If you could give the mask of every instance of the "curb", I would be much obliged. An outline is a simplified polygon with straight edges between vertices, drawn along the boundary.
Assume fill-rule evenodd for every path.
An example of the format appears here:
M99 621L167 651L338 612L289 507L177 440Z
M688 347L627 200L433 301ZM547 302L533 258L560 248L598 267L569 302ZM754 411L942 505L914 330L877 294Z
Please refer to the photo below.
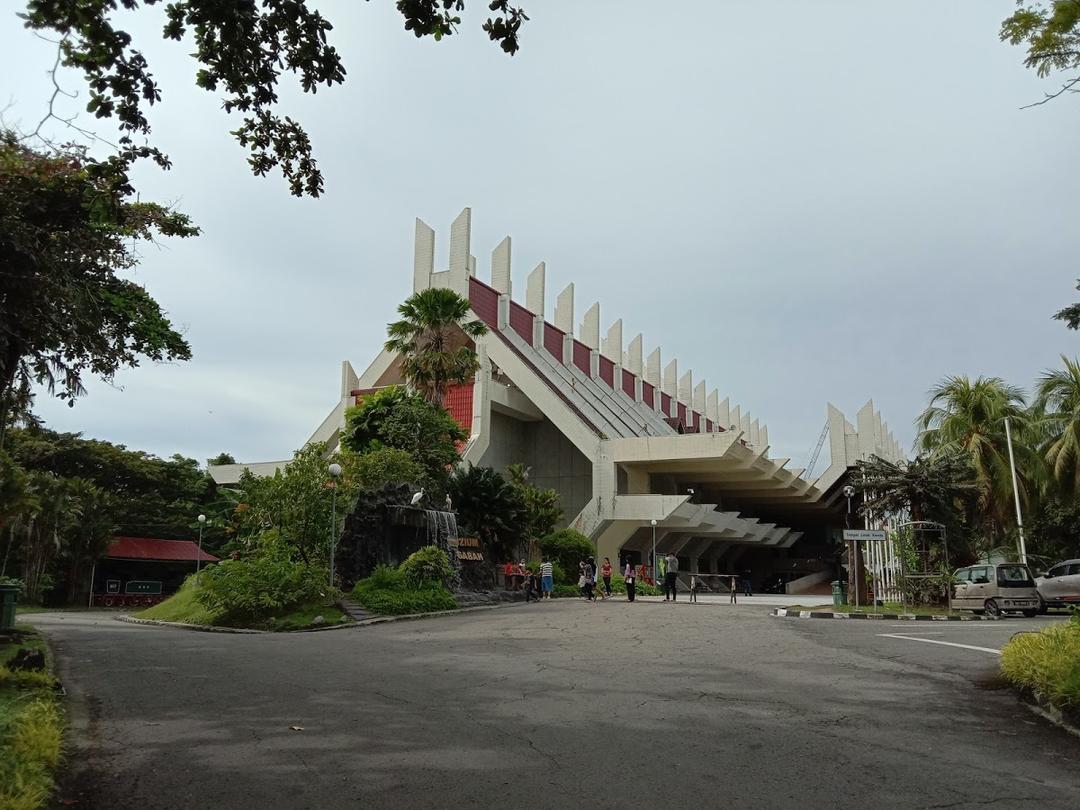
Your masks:
M500 609L514 606L519 603L511 602L497 605L486 605L417 614L381 616L359 621L352 621L333 625L289 631L274 631L245 628L236 628L136 618L128 615L115 616L114 620L133 624L159 626L191 631L234 634L261 634L284 635L296 633L310 633L359 628L391 622L429 618Z
M994 621L1000 621L1003 617L977 616L979 615L965 616L924 615L896 613L883 614L871 613L839 613L828 611L795 610L783 608L776 608L770 612L770 615L781 617L807 619L869 620L916 621L949 622Z
M1073 712L1067 713L1045 701L1041 696L1026 689L1019 689L1021 701L1030 711L1062 729L1068 733L1080 738L1080 727L1075 723L1080 722L1080 714Z

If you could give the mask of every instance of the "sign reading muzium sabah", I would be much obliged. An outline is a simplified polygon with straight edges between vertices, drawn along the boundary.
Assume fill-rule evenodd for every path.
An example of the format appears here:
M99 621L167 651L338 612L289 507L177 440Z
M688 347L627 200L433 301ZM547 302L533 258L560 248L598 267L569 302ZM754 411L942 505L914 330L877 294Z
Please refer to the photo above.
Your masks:
M843 539L846 541L884 541L888 538L885 530L867 530L843 529Z

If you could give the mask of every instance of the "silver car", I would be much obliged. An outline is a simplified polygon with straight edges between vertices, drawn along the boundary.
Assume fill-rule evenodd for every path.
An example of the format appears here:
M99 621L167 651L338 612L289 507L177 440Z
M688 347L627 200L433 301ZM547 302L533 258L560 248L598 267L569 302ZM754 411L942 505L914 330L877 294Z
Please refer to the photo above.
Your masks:
M971 566L959 569L953 575L954 582L951 593L950 606L951 610L970 610L977 614L985 613L992 616L999 616L1005 612L1020 612L1029 617L1035 616L1039 610L1040 598L1028 566L1017 563L1003 563Z
M1080 605L1080 559L1072 559L1057 564L1052 567L1042 576L1036 579L1036 585L1038 589L1043 608L1050 607L1064 607L1068 605Z

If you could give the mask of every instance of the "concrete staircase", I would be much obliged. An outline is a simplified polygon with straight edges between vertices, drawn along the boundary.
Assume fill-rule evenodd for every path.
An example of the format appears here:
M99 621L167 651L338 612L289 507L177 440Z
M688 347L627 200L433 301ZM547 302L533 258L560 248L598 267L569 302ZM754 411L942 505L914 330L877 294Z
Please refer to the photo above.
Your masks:
M371 613L367 611L355 602L347 598L343 598L337 602L338 607L355 621L362 621L368 619L375 618L376 614Z

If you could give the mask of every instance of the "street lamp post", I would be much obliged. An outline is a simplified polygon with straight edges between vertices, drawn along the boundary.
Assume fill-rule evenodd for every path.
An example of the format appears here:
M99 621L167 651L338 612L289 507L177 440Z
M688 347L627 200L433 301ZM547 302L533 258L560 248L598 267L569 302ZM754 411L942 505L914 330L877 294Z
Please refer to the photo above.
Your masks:
M334 580L335 555L337 542L336 527L336 498L337 480L342 472L342 468L338 463L333 463L328 466L328 471L332 479L332 519L330 545L329 576L329 585L333 588Z
M849 547L849 562L853 573L852 582L854 592L853 596L856 608L859 608L859 577L860 575L858 563L859 559L858 540L851 540ZM847 513L845 519L846 528L851 528L851 501L855 493L855 488L850 485L846 485L842 491L847 501Z
M202 545L203 539L203 529L207 519L205 514L199 514L197 519L199 523L199 533L198 550L196 564L196 569L197 579L199 578L201 566Z
M1017 477L1014 457L1009 418L1005 416L1004 423L1005 427L1014 498L1018 527L1018 535L1020 558L1020 562L1025 565L1027 564L1026 548L1018 490Z
M651 520L652 534L652 555L651 564L653 583L655 587L657 581L656 572L657 568L656 549L656 532L657 522L656 518Z

